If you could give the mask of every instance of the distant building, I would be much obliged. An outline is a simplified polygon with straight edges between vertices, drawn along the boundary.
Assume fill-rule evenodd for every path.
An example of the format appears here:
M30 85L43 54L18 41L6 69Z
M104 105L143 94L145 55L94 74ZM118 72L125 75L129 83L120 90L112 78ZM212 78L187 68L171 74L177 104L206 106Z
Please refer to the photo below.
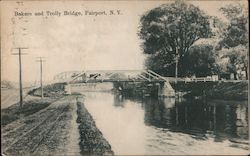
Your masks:
M2 81L1 84L1 89L10 89L14 87L9 83L11 82L6 81Z

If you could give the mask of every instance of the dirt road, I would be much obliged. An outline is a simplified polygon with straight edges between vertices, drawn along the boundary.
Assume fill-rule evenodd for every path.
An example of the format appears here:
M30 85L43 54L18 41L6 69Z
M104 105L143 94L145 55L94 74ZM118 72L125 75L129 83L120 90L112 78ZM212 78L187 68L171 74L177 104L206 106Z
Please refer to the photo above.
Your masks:
M76 125L76 117L73 115L76 114L76 103L75 96L68 96L54 102L47 107L31 115L23 117L3 127L2 128L2 153L9 155L54 155L58 154L63 155L79 155L78 138L79 134L74 134L78 133ZM74 132L72 134L72 128ZM73 146L76 149L72 149Z

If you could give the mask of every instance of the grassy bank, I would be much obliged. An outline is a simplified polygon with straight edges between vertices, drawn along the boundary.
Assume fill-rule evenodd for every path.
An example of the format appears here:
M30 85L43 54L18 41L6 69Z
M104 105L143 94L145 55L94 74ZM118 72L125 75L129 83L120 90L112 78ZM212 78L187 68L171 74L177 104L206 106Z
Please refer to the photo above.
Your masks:
M246 82L222 82L215 85L215 86L207 91L207 97L215 98L217 99L234 100L247 100L248 98L248 83Z
M178 82L177 84L173 83L171 83L172 87L177 91L180 92L184 92L188 93L184 96L189 97L200 97L202 96L213 99L235 100L247 100L248 98L248 82L244 81L240 82L226 82L221 81L217 82Z
M103 136L99 129L96 126L94 120L90 114L84 106L84 104L80 102L77 102L77 112L78 116L77 121L79 123L80 141L79 146L80 144L81 154L84 155L112 155L114 154L109 143L107 141Z

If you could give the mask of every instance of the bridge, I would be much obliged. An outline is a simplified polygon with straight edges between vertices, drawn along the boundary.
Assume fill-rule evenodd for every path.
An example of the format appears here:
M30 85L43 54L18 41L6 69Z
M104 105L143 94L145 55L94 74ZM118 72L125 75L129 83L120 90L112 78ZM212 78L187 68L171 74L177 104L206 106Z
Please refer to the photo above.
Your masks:
M69 86L73 84L86 83L101 83L106 82L119 83L123 84L123 88L128 85L126 84L146 83L151 85L157 85L159 86L158 93L159 96L174 96L175 92L169 82L169 79L162 76L151 70L86 70L82 71L74 71L64 72L60 73L55 76L54 77L54 83L67 83L68 85Z

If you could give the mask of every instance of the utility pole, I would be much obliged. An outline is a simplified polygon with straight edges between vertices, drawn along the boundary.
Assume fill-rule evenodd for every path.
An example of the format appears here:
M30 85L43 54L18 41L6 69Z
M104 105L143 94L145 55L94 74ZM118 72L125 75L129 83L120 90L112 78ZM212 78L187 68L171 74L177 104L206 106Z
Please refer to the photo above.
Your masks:
M178 49L176 45L176 56L175 60L176 58L175 62L176 60L175 64L176 62L175 73L175 83L177 83L178 73L178 58L179 60L178 56L179 58Z
M43 57L39 57L39 61L38 59L37 62L40 62L40 81L41 95L42 100L44 96L43 91L43 62L44 62L46 61L41 58Z
M24 48L18 47L20 48L15 48L13 49L18 49L18 53L12 53L12 55L18 55L19 57L19 82L20 88L19 86L20 98L20 106L22 109L23 103L23 96L22 81L22 68L21 55L24 55L28 53L23 53L22 54L21 49L27 49L29 48Z

